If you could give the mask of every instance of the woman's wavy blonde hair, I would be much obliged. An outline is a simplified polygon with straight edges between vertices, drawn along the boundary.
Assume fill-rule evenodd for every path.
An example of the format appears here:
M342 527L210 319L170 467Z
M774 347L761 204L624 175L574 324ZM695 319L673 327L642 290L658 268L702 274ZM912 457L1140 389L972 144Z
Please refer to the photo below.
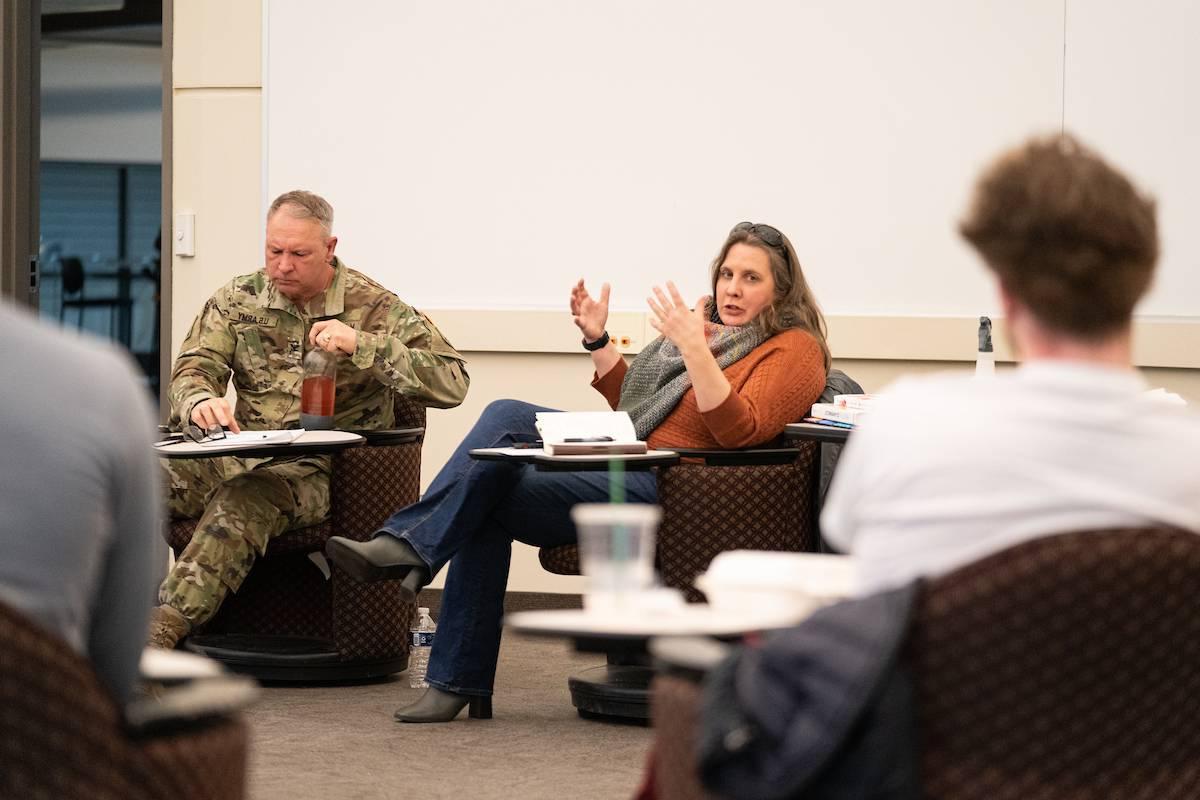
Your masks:
M713 303L711 315L715 321L719 321L716 303L716 288L722 266L731 247L739 243L759 248L768 255L774 284L774 300L752 321L769 337L791 328L805 330L816 339L822 351L826 370L830 367L831 357L827 342L827 327L821 311L805 278L795 251L790 241L782 232L771 226L742 222L733 228L712 264L711 271L711 284Z

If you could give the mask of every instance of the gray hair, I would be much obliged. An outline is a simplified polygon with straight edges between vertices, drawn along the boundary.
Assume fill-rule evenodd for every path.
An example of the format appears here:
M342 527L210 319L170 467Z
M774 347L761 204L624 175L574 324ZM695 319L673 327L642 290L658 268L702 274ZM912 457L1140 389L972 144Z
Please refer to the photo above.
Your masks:
M320 224L326 237L331 236L334 216L333 208L324 198L312 192L301 190L293 190L280 195L272 202L267 215L268 221L277 212L283 209L289 216L299 219L314 219Z

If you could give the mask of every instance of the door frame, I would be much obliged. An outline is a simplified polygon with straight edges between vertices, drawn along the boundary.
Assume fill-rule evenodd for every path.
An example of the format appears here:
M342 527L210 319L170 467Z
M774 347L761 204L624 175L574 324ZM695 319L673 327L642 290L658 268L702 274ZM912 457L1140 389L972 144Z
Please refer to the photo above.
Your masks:
M168 387L173 361L171 349L173 297L173 242L174 238L173 215L173 16L174 0L162 0L162 108L161 201L162 215L160 231L159 269L160 273L159 323L159 407L161 419L165 421L169 415Z
M39 218L40 106L40 0L5 0L0 5L0 115L6 122L0 129L0 295L36 309L39 301L39 262L40 229Z

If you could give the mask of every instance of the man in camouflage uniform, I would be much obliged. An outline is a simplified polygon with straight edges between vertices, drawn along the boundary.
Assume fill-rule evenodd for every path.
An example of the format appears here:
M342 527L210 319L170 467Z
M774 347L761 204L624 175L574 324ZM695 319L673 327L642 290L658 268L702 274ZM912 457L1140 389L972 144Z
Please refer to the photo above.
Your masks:
M430 407L452 407L462 402L470 382L461 357L428 319L370 278L348 267L333 254L338 240L332 234L333 208L316 194L298 191L279 196L267 214L266 269L236 278L213 294L194 322L174 366L169 389L172 425L223 426L232 431L298 427L305 350L319 348L338 355L335 424L342 429L388 428L394 425L393 391ZM192 539L159 589L159 605L152 617L149 644L169 648L215 614L228 591L237 591L255 561L279 533L319 522L329 514L330 458L324 455L286 458L219 458L163 461L169 480L168 507L173 517L200 518ZM235 410L224 398L231 375L238 396Z

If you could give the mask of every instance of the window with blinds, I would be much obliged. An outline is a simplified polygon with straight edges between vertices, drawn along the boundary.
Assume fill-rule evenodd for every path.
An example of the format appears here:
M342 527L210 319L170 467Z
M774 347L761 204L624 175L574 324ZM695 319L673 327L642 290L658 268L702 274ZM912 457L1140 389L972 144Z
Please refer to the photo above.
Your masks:
M41 165L40 219L41 231L41 313L61 322L119 342L135 353L144 366L157 365L159 304L159 251L155 245L161 222L161 168L158 164L146 165L45 161Z

